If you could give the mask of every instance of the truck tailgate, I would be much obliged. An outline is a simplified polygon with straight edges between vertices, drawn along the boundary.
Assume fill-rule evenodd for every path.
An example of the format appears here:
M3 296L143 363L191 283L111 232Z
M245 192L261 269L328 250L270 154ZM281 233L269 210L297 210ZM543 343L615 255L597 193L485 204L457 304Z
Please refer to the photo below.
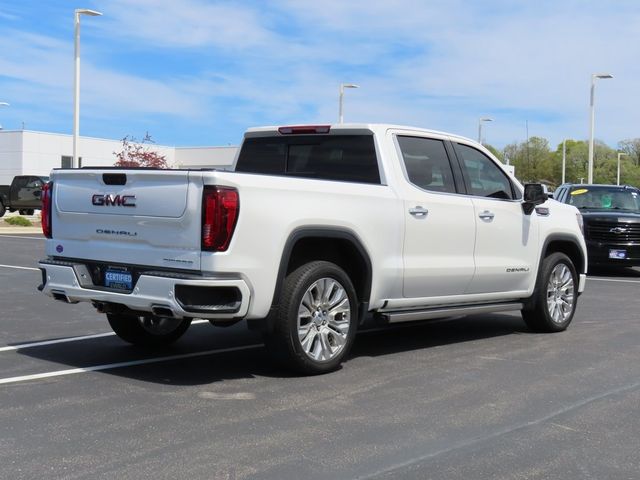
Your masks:
M93 260L119 264L141 265L192 270L200 270L201 233L202 173L198 171L129 169L55 170L52 179L54 185L52 218L53 238L47 242L47 254L56 257Z

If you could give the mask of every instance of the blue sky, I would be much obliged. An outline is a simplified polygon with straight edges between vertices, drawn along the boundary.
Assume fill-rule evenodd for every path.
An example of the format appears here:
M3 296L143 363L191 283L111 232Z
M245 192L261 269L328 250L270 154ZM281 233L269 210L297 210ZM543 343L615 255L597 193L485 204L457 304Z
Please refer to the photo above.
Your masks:
M484 127L486 141L499 147L526 138L525 122L531 135L546 136L554 147L565 138L587 139L588 135L590 73L608 72L616 78L599 81L596 93L596 137L613 146L621 139L640 137L640 2L629 0L592 2L587 0L527 1L334 0L224 1L187 0L31 1L0 1L0 100L12 105L0 108L0 123L6 129L26 129L71 133L73 85L73 9L88 8L102 11L103 17L82 17L81 135L109 138L142 137L147 130L159 144L186 146L237 144L248 126L336 122L339 83L352 82L362 87L345 93L345 121L396 123L447 131L475 138L479 117L488 116L495 120Z

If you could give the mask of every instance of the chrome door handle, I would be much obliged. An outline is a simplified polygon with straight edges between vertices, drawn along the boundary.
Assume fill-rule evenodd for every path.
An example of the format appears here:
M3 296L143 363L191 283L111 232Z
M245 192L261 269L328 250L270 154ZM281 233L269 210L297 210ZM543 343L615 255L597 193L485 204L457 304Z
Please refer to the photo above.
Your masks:
M492 220L495 216L495 214L487 210L485 210L479 214L479 218L483 219L484 220Z
M417 207L410 208L409 211L410 214L416 217L426 217L428 213L428 209L425 208L420 206L415 206Z

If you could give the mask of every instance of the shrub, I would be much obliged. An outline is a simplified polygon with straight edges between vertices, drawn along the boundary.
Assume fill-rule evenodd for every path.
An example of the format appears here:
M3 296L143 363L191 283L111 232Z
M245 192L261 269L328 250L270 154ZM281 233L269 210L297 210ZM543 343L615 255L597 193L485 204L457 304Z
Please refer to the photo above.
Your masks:
M13 216L15 217L10 217L5 219L5 223L15 226L31 226L33 225L31 221L21 216Z

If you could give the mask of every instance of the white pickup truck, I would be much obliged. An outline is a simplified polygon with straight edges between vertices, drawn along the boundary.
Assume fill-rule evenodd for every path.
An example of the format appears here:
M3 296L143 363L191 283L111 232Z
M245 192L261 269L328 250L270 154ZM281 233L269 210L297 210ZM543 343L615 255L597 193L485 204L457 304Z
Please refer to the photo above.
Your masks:
M293 368L306 373L321 373L337 368L348 353L358 328L478 313L519 310L532 330L551 332L567 329L586 281L587 259L580 214L574 207L547 199L540 184L521 185L483 146L459 136L415 128L372 124L330 125L253 128L247 131L232 171L85 168L54 170L43 192L43 223L47 258L41 261L42 283L39 289L49 296L68 303L91 302L121 338L137 345L165 345L178 339L196 317L224 326L245 318L251 328L261 328L270 351Z

